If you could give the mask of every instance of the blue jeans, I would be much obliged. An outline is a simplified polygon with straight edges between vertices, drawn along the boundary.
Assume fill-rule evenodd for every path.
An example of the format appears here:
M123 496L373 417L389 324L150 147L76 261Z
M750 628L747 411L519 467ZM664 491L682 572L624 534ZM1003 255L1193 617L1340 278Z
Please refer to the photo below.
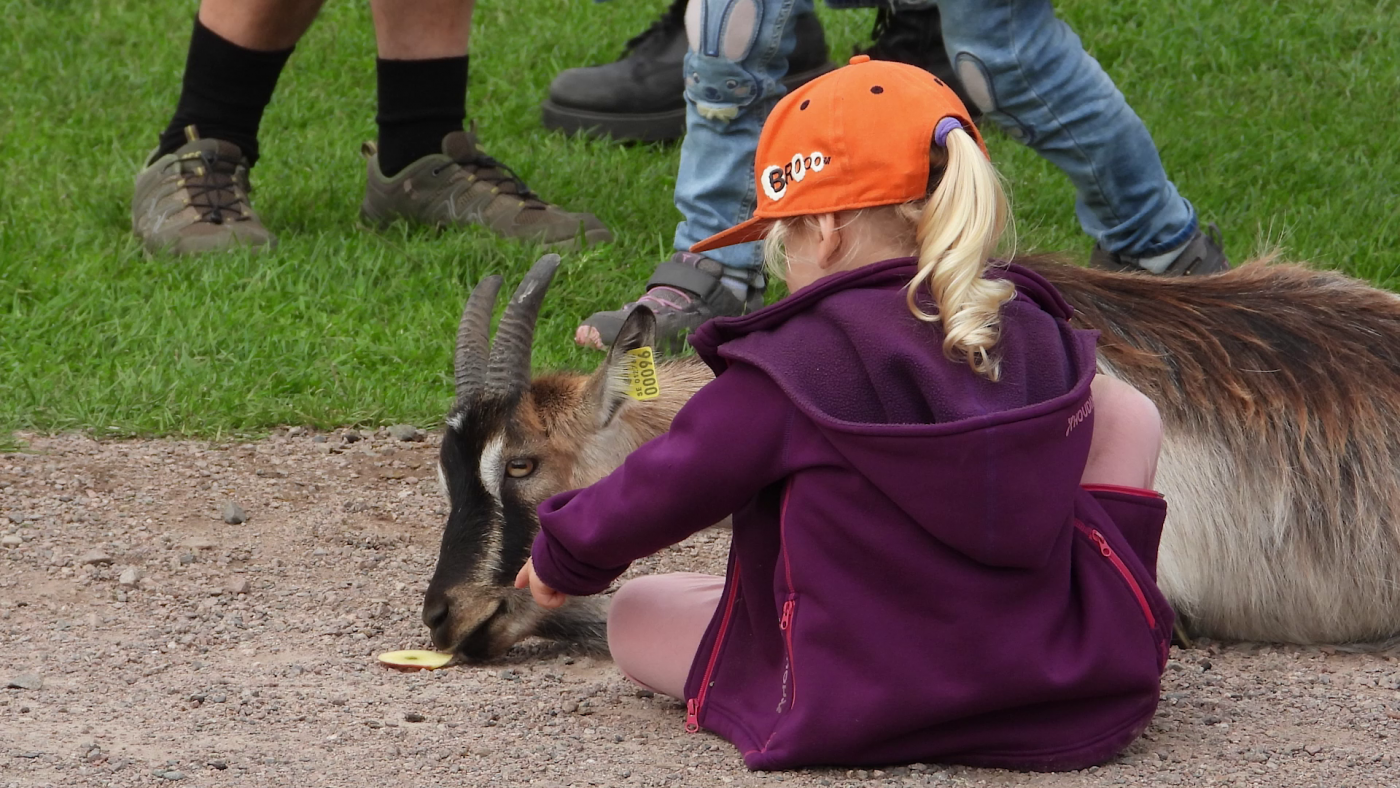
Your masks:
M1056 17L1049 0L897 0L900 8L940 7L945 45L963 82L989 120L1060 168L1076 187L1076 213L1084 231L1109 251L1132 257L1154 256L1182 245L1197 229L1196 211L1167 178L1151 136L1114 84L1069 27ZM676 229L677 250L747 218L755 205L753 159L760 123L783 88L776 82L785 74L786 56L795 40L790 23L794 0L760 0L770 39L780 43L774 56L764 60L756 50L750 57L762 61L763 85L776 87L771 98L766 92L726 124L699 116L696 107L718 69L691 67L692 59L702 64L718 59L687 55L687 137L683 143L675 199L685 218ZM760 266L756 243L710 253L728 266ZM834 8L878 4L867 0L828 0ZM730 0L690 0L708 6L725 6ZM745 61L727 65L744 72L752 66ZM775 33L779 20L789 29Z
M786 91L781 82L788 69L787 58L795 47L794 16L813 11L813 0L689 0L688 29L697 32L689 22L698 18L698 41L694 35L684 63L687 106L687 132L681 146L680 164L674 198L684 220L678 224L674 242L676 250L688 250L692 244L750 218L756 203L754 160L760 129L771 108ZM762 268L760 244L752 243L714 250L705 254L729 267L752 270ZM756 10L756 25L744 20L745 11Z

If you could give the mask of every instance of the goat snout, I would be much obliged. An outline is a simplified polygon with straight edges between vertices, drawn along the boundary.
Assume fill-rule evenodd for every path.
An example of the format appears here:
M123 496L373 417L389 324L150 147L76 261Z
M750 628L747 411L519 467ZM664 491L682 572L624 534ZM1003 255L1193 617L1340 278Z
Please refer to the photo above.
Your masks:
M487 593L472 587L458 586L444 590L430 589L425 595L422 612L422 620L429 630L434 647L443 651L451 651L469 659L478 659L493 656L509 648L513 641L507 638L503 618L506 606L500 589L485 589Z
M425 596L422 612L423 623L431 630L436 631L447 621L449 613L449 601L443 596L430 593Z

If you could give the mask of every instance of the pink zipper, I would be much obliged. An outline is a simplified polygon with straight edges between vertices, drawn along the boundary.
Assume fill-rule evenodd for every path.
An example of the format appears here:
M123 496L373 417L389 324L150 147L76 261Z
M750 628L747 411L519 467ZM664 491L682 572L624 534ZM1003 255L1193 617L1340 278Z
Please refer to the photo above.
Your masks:
M793 651L793 635L791 626L795 607L795 599L788 599L783 606L779 624L780 629L783 633L787 650L787 673L785 680L787 687L790 691L785 692L787 709L791 711L795 706L796 695L795 666Z
M1091 529L1079 521L1074 520L1075 527L1088 536L1098 547L1101 554L1109 560L1128 584L1139 604L1150 626L1155 630L1157 625L1155 617L1144 593L1129 569L1112 549L1103 535L1097 529Z
M1164 498L1163 494L1157 491L1145 488L1141 488L1122 485L1108 484L1082 484L1080 488L1092 492L1097 491L1122 493L1142 497L1148 497L1160 499Z
M785 489L780 512L780 541L786 581L790 598L784 602L779 623L780 629L783 633L787 650L789 686L791 687L791 694L788 699L788 711L794 708L796 695L795 666L791 626L794 613L796 591L793 583L790 562L787 549L786 531L787 519L786 514L792 486L790 482Z
M740 573L740 565L736 558L732 572L732 577L728 591L728 598L711 654L696 697L687 701L687 713L685 729L688 733L697 733L700 729L698 718L707 694L720 649L731 618L737 596L737 589Z

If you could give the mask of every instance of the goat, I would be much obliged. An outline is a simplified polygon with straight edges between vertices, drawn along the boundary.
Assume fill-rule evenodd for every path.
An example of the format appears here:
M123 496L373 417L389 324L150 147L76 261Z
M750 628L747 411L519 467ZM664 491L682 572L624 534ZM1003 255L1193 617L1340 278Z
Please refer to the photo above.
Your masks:
M1091 270L1046 259L1019 260L1050 280L1076 309L1075 324L1100 331L1099 370L1135 385L1158 405L1165 432L1156 485L1170 503L1159 559L1159 582L1189 634L1214 638L1301 643L1365 642L1400 636L1400 298L1346 276L1293 265L1254 263L1211 277L1172 279ZM621 382L627 350L654 343L654 316L636 308L600 367L590 375L553 373L530 380L530 346L539 306L558 260L549 255L535 264L506 308L487 361L489 319L501 278L487 278L473 291L463 316L456 350L457 401L448 417L439 468L452 505L436 570L425 596L423 616L437 647L454 651L463 659L490 658L530 635L601 645L604 641L605 598L576 599L549 613L510 587L538 528L535 506L553 493L590 484L616 468L630 451L663 432L685 401L712 376L700 360L686 356L657 365L663 396L647 403L626 398Z

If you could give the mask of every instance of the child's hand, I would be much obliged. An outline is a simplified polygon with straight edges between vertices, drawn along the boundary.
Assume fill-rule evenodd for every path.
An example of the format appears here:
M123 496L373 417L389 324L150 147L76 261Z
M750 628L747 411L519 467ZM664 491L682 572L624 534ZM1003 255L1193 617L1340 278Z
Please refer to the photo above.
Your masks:
M528 587L535 602L543 608L552 609L560 607L568 599L567 595L554 590L545 584L536 574L534 570L532 560L527 560L515 579L514 587L520 589Z

